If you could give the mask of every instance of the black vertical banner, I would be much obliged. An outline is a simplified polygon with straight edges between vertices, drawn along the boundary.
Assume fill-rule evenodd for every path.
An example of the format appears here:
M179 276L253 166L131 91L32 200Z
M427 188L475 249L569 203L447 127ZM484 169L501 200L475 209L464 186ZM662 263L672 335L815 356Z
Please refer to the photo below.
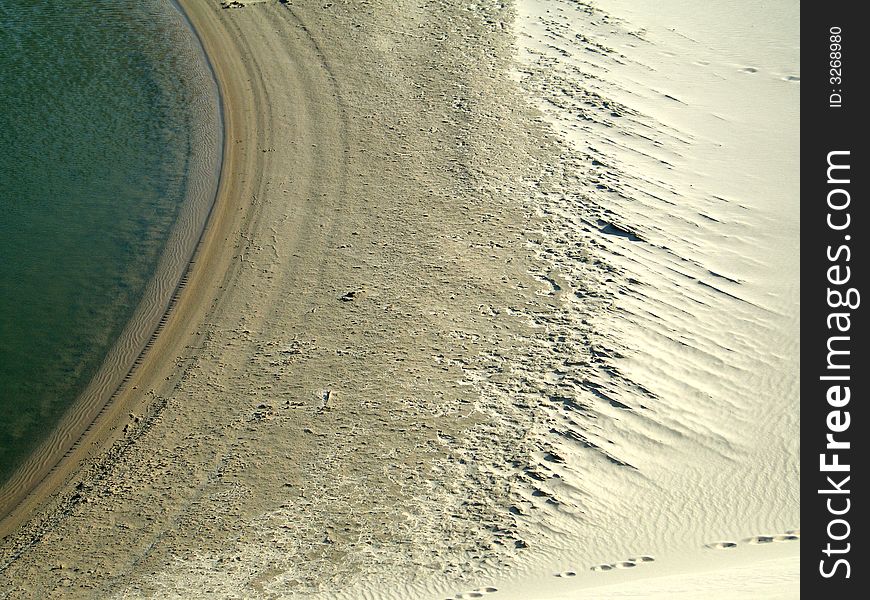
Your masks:
M870 568L863 563L867 555L866 516L870 469L867 456L867 442L870 437L870 413L867 409L870 363L866 350L870 343L866 314L869 307L867 237L870 232L870 214L867 209L868 135L865 112L870 108L864 80L868 69L867 54L870 36L854 2L804 2L801 17L801 377L801 521L801 587L807 598L864 599L870 588Z

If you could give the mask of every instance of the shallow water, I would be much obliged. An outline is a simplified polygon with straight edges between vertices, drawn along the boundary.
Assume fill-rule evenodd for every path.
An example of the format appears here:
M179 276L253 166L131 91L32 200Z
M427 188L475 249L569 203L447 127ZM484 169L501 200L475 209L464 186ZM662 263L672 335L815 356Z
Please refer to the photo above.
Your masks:
M164 252L189 255L213 199L220 154L220 127L216 87L198 43L178 10L167 0L120 3L110 0L74 0L67 2L0 0L0 484L60 420L96 373L142 301Z

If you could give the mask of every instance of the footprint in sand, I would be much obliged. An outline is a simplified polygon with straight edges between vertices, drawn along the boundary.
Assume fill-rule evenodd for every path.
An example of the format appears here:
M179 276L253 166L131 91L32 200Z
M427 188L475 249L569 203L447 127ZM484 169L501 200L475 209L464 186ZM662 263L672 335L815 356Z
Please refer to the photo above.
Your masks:
M800 529L791 529L782 534L770 535L758 535L749 537L741 540L741 543L753 545L764 545L776 542L791 542L800 540ZM736 548L739 543L728 541L722 541L707 544L703 547L718 550Z
M577 575L576 571L572 571L568 570L570 571L565 571L558 573L555 574L555 577L573 577Z
M705 545L706 548L719 550L736 548L738 544L736 542L726 541L717 542L711 543Z
M605 571L610 571L614 569L629 569L634 568L643 563L655 562L655 557L648 555L638 555L638 556L630 558L628 560L611 563L607 563L591 566L590 570L598 572ZM564 576L564 574L557 574L557 576ZM573 572L565 572L569 573L573 574Z
M774 536L768 535L758 535L747 538L741 541L746 543L755 545L766 544L772 543L774 540Z
M478 588L472 591L458 593L453 598L449 598L446 600L461 600L483 598L487 594L496 593L498 589L491 586Z

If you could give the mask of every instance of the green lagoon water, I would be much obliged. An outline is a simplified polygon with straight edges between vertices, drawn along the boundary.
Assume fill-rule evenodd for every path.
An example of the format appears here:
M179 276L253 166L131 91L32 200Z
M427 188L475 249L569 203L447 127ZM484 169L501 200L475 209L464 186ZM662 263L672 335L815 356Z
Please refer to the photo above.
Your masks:
M199 44L170 0L65 0L0 0L0 484L57 423L92 378L135 310L182 215L191 202L207 206L187 225L187 238L196 237L212 200L220 156L220 123L216 88Z

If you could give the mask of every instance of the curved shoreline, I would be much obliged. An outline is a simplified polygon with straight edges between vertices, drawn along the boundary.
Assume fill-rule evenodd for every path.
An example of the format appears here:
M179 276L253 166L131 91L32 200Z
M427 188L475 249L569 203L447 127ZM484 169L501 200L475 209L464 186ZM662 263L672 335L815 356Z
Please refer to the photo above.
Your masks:
M748 565L749 576L771 581L770 560L750 565L771 550L792 556L800 545L757 543L767 537L794 541L800 530L768 536L766 527L700 540L690 552L675 544L651 547L642 536L700 520L679 501L665 523L644 501L661 467L649 458L668 454L675 424L661 398L621 405L621 388L601 386L601 375L620 376L611 361L620 348L596 319L608 313L623 272L599 258L587 240L602 235L592 212L559 212L584 199L576 193L590 157L566 151L518 89L507 81L513 40L502 31L514 15L491 4L388 2L313 4L255 0L224 11L216 1L182 0L227 93L227 152L219 205L178 308L130 385L141 386L107 422L93 454L20 534L0 547L0 595L7 597L167 597L408 598L483 597L498 586L499 598L528 598L553 588L573 595L633 577L647 591L668 572L680 573L715 564ZM127 405L145 416L119 431ZM780 561L783 575L795 581L797 562ZM717 497L703 514L718 514Z
M83 586L109 596L126 585L161 587L172 579L144 575L176 566L177 552L221 556L239 543L260 539L259 518L268 519L288 544L321 547L330 554L312 562L281 552L261 563L304 572L304 581L368 575L380 568L395 581L426 565L489 549L496 535L481 522L511 527L512 514L482 505L455 506L455 501L483 489L505 499L488 478L467 477L447 454L466 441L501 464L502 447L476 447L476 394L460 383L459 360L476 364L510 334L474 308L480 298L501 307L534 300L520 291L534 289L523 249L526 212L511 200L521 189L509 184L526 174L528 153L537 151L511 115L523 106L504 81L489 76L507 66L509 37L483 22L507 19L506 9L494 7L483 13L418 7L409 13L393 3L379 2L370 13L335 4L344 12L261 1L239 10L223 10L215 3L183 0L184 7L212 60L223 93L226 124L224 169L218 205L178 307L123 394L94 428L92 452L70 480L57 479L59 492L40 506L38 515L0 548L0 564L12 585L50 593L73 570ZM468 57L469 48L444 39L457 18L486 43L471 48L481 59ZM341 556L362 556L368 546L365 538L380 546L357 575ZM411 535L409 518L395 514L397 504L423 517L423 528ZM439 469L446 473L446 485L430 490L430 475ZM323 546L324 527L337 528L338 543ZM450 354L451 368L431 355L441 350ZM270 543L240 553L276 552ZM511 445L518 428L502 431ZM255 530L239 537L239 526Z
M195 262L202 259L203 242L212 226L216 208L220 202L227 151L226 118L222 86L202 39L181 0L169 0L198 46L215 87L218 125L217 138L219 155L213 169L204 171L215 175L211 190L204 198L208 203L193 205L188 197L178 215L157 264L138 305L87 386L79 395L54 429L0 487L0 539L4 539L36 514L39 509L80 467L85 459L105 444L124 411L135 399L133 380L146 361L160 361L159 353L153 350L159 336L168 328L179 303L183 303L183 291L188 285ZM188 232L182 231L184 220L193 221L193 238L186 237ZM168 280L170 289L160 289ZM172 250L182 250L173 256Z

